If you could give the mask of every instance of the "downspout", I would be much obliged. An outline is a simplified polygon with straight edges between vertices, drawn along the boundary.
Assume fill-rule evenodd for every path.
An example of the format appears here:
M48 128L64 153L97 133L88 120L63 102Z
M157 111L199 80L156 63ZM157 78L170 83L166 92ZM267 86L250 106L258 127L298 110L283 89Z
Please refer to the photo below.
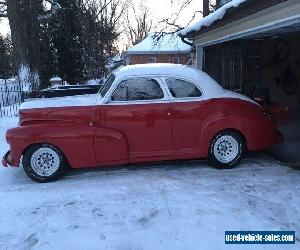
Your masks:
M190 46L191 46L191 60L190 58L188 65L190 62L191 61L193 65L194 63L196 48L193 43L186 40L186 37L182 36L180 36L182 42Z
M182 36L180 36L182 42L192 47L194 47L194 44L186 40L185 41L186 37Z

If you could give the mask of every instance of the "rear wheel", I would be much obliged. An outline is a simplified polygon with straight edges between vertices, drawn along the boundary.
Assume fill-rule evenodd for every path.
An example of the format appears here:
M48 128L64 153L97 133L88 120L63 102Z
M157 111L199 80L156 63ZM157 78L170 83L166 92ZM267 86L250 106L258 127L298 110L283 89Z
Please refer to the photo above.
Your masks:
M37 144L28 148L24 154L22 161L24 169L27 175L33 180L37 182L49 182L54 181L60 178L64 175L67 165L63 154L55 147L51 145L47 144Z
M212 141L209 149L209 153L208 158L212 165L218 168L223 169L229 169L235 167L239 162L244 153L245 149L245 143L243 138L238 132L227 130L229 131L223 131L216 135Z

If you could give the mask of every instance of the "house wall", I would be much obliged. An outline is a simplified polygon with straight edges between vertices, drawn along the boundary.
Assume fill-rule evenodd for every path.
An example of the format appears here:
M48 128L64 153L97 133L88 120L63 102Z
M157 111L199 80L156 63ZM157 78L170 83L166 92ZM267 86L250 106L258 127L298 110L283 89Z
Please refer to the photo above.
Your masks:
M132 55L128 55L125 60L127 63L128 64L132 65L137 64L145 64L150 62L149 60L150 58L154 58L156 59L156 63L174 63L174 58L179 58L179 64L188 64L191 58L189 53L185 53L187 54L146 54Z
M207 46L214 43L227 41L238 38L247 31L250 33L253 32L259 28L263 29L263 27L275 25L279 20L288 19L293 16L298 16L300 12L300 0L288 0L288 1L281 3L269 8L260 11L254 14L233 22L212 30L201 35L199 35L193 38L195 46Z

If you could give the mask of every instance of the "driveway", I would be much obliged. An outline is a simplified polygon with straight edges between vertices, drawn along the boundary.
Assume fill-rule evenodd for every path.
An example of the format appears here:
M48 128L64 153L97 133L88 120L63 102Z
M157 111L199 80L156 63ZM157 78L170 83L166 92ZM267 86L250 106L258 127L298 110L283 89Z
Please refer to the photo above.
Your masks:
M69 171L65 178L53 183L42 184L34 183L26 176L21 168L0 168L0 249L114 249L118 250L167 249L253 249L253 246L224 246L224 230L289 230L296 231L296 245L282 246L255 246L260 249L299 249L300 215L300 172L281 165L264 154L249 154L237 168L229 170L218 170L208 166L207 161L184 161L131 165L100 169ZM16 124L16 119L0 120L1 155L7 148L3 138L6 128Z

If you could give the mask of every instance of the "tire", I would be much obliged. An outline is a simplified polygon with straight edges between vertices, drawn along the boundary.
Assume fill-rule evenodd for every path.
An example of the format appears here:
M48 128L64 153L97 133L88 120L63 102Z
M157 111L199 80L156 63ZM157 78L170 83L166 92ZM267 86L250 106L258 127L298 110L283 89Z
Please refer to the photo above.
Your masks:
M63 176L67 168L67 164L64 155L55 147L51 145L47 144L36 144L29 147L23 155L22 162L25 173L33 180L40 183L51 182L57 180Z
M235 167L240 161L244 153L245 149L245 142L243 137L239 133L234 131L229 130L227 131L223 131L216 135L212 141L209 149L208 158L209 162L214 166L219 169L230 169Z

